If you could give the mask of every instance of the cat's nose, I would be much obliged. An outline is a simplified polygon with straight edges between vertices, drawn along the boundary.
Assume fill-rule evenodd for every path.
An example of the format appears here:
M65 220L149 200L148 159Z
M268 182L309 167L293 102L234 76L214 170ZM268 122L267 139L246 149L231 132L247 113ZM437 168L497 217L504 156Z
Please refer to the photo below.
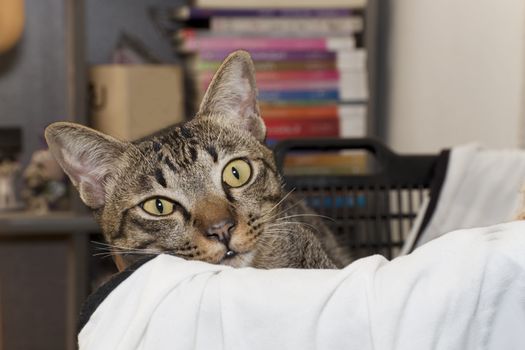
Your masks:
M234 221L231 219L226 219L211 225L204 231L209 238L213 238L218 240L227 246L230 240L231 234L235 225Z

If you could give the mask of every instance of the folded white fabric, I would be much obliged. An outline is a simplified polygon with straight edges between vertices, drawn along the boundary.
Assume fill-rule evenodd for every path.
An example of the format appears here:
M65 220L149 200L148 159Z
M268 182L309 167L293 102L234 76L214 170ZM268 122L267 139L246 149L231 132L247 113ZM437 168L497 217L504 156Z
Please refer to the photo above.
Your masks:
M445 350L492 349L525 349L525 222L515 222L490 227L465 230L450 233L423 246L411 254L388 262L379 255L359 260L342 270L258 270L249 268L237 269L198 262L190 262L170 256L159 256L142 266L116 288L100 305L79 334L80 349L207 349L376 349L441 349Z
M428 224L420 234L417 243L417 247L445 233L460 229L492 225L502 222L513 220L521 209L523 200L521 190L525 184L525 151L516 149L500 150L486 149L474 144L455 147L451 150L446 172L445 181L440 191L436 207Z

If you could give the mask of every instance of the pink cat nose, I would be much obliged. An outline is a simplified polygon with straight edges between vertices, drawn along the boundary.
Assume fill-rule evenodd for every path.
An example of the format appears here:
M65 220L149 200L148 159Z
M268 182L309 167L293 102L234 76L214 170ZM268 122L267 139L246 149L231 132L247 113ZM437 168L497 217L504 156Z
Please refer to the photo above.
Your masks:
M223 243L223 244L228 245L234 226L235 228L235 224L232 219L227 219L211 225L205 230L206 235L210 238L216 239Z

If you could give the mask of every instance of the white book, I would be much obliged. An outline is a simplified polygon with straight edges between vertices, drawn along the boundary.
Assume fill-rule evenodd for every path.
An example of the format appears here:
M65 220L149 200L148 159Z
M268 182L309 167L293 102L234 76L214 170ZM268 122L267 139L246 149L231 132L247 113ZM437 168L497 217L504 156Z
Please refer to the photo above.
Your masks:
M332 51L343 51L355 49L356 44L355 43L355 39L352 37L327 37L326 40L326 46L327 50Z
M210 20L210 29L214 32L238 32L248 34L259 34L263 35L274 32L307 34L312 35L325 35L329 36L348 35L352 33L363 31L363 18L359 16L350 16L323 18L299 17L224 17L212 17Z
M340 105L338 109L340 125L340 136L348 138L357 137L365 137L367 134L367 105Z
M351 71L344 71L340 72L339 87L339 94L340 100L345 101L349 101L364 100L368 99L368 85L367 72L364 70L353 70Z
M365 49L355 49L353 50L342 50L337 52L336 58L337 68L342 71L347 70L366 70L366 65L367 55Z
M242 8L246 9L253 8L330 8L365 8L367 1L365 0L322 0L324 1L316 0L273 0L194 0L192 5L203 8Z

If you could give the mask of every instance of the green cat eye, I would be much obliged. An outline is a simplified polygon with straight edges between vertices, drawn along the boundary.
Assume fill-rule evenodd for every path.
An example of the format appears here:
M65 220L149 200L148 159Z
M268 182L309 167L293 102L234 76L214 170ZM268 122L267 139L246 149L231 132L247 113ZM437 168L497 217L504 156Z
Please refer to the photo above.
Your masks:
M229 186L234 188L239 187L247 183L250 178L251 174L251 168L248 162L238 159L227 164L223 171L222 178L223 182Z
M164 216L172 214L174 211L174 203L166 199L160 197L156 197L148 200L142 203L141 206L143 210L152 215L157 216Z

